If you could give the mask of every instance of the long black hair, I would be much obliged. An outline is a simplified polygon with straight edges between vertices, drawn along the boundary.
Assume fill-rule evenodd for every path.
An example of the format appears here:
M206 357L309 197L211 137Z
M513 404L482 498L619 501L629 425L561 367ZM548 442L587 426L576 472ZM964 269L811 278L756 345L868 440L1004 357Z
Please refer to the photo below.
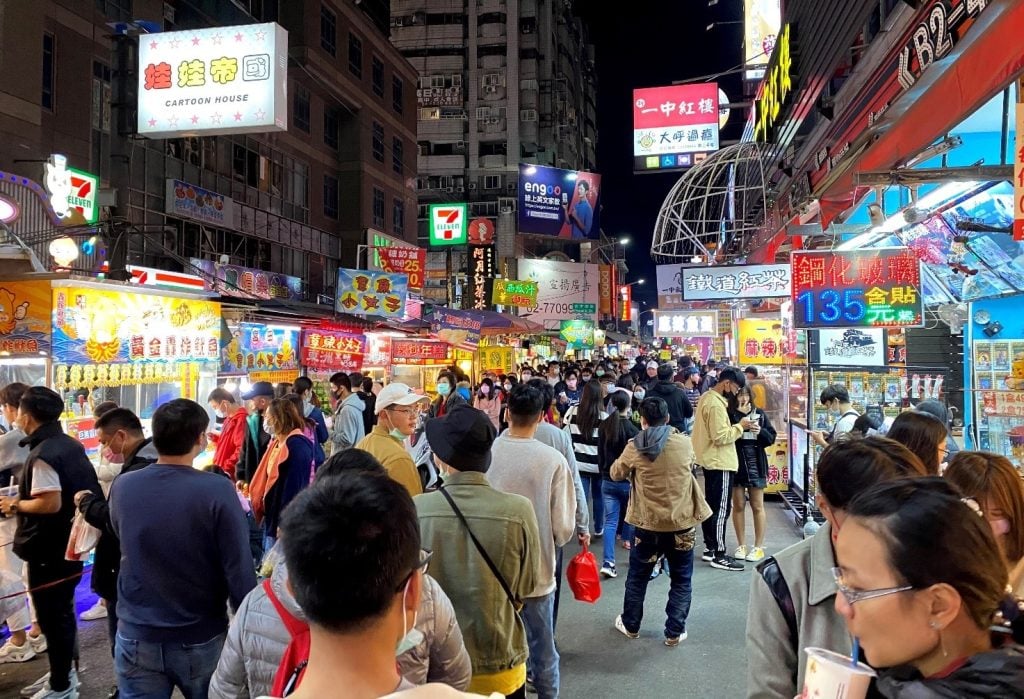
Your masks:
M575 415L573 421L579 428L580 434L587 438L591 437L598 428L601 421L602 403L603 397L600 382L593 379L584 385L580 402L576 408Z
M625 435L620 414L631 406L632 395L623 391L616 391L610 395L610 403L616 410L601 422L599 428L599 438L604 445L621 443L624 439Z

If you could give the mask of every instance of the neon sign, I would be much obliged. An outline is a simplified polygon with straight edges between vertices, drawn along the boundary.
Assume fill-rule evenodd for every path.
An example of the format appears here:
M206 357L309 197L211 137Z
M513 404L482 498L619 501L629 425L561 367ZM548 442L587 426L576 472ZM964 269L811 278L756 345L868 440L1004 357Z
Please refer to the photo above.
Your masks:
M920 261L912 251L905 247L854 251L818 251L796 252L792 254L792 290L794 305L794 323L797 328L844 327L919 327L923 325L923 302Z
M755 114L754 137L755 141L766 142L772 139L783 107L793 91L792 77L794 72L794 64L791 48L792 25L787 24L782 30L775 45L770 66L766 72L760 93L755 102Z

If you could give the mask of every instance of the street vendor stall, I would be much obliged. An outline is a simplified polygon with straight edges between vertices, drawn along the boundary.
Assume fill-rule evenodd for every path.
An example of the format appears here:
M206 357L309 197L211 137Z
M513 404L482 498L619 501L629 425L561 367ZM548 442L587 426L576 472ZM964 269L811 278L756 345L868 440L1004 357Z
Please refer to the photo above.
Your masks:
M45 385L47 381L51 339L51 285L49 280L21 280L0 282L0 386L17 381L29 385Z

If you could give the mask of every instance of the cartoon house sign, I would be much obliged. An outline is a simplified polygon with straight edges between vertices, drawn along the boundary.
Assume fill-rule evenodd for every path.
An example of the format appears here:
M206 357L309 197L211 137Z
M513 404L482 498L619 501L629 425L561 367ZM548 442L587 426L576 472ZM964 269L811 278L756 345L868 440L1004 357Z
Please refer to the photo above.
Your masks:
M92 174L68 167L66 155L53 154L45 165L45 186L50 198L50 204L54 212L64 225L95 224L99 217L98 196L99 178Z

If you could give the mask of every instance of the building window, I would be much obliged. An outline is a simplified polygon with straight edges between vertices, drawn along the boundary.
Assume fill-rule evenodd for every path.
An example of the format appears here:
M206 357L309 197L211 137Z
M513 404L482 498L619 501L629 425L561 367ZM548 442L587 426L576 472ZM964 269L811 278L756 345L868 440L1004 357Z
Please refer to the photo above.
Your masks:
M42 78L41 89L41 106L45 109L52 111L54 110L54 92L55 82L54 78L55 64L55 38L53 34L48 33L44 33L43 40Z
M92 82L91 139L91 149L90 171L98 175L103 179L109 178L110 170L111 94L111 71L109 66L94 60Z
M338 179L331 175L324 175L323 194L323 212L325 217L332 219L338 219L339 184Z
M384 97L384 64L378 57L373 57L372 62L372 86L374 94L379 97Z
M384 191L374 186L373 191L373 225L378 229L383 230L385 225L385 195Z
M310 131L310 92L301 86L296 85L294 94L293 105L293 123L297 128L309 134Z
M339 120L337 108L325 106L324 113L324 142L326 146L333 149L337 149L339 144Z
M336 38L336 17L334 13L322 4L320 16L320 35L321 47L332 56L336 56L337 41Z
M393 159L393 171L398 174L403 174L403 162L404 150L403 143L400 137L395 136L393 139L393 149L392 153Z
M354 33L349 33L349 58L348 60L350 72L358 78L362 78L362 42Z
M393 201L393 233L401 237L404 233L404 201L396 197Z
M374 159L380 162L384 163L384 128L379 122L373 122L372 129L372 151Z
M404 84L401 78L395 76L393 79L393 109L398 114L402 114L403 110L404 94Z
M500 189L501 185L501 177L497 175L485 175L484 180L484 190L491 190Z

